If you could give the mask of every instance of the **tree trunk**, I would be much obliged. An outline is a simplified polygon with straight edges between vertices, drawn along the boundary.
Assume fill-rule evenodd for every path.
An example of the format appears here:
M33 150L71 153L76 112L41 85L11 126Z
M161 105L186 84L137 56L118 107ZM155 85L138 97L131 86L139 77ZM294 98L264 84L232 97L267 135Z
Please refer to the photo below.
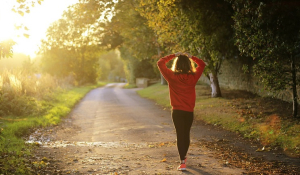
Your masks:
M80 84L84 84L86 80L85 81L86 76L85 69L85 56L86 46L84 46L81 51L81 66L80 64L81 68L80 66L81 71L79 72L81 72L80 79Z
M128 63L129 67L129 72L130 70L129 75L129 81L128 79L129 84L136 84L135 68L135 61L132 57L131 60L130 58Z
M295 118L297 117L298 109L298 103L297 99L298 97L297 93L296 80L296 74L295 63L295 59L296 58L292 57L291 67L292 75L292 82L293 98L293 117Z
M209 73L210 80L212 93L212 98L219 97L223 96L221 94L220 86L219 85L218 78L216 73Z
M161 85L167 85L168 84L166 80L165 79L162 74L160 74L161 76Z
M161 80L161 85L167 85L168 83L167 82L161 73L160 72ZM157 50L158 56L161 56L161 50L159 45L157 41L157 37L156 39L156 43L158 44Z

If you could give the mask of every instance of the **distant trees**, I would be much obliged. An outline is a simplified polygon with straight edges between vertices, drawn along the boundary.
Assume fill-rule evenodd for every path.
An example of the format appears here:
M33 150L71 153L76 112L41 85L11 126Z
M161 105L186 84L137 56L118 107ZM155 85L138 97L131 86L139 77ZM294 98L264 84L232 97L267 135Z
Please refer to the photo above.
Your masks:
M0 59L3 58L13 57L12 56L13 52L12 48L14 44L15 46L15 42L14 41L10 39L11 40L1 41L0 42Z
M106 47L109 49L113 49L118 48L121 53L121 57L125 63L125 70L129 84L135 84L135 78L140 76L144 77L149 78L157 77L159 75L157 71L156 60L153 56L157 54L157 47L156 38L153 30L149 28L146 24L147 20L143 17L135 10L138 6L138 2L133 0L121 1L115 4L113 0L111 1L107 1L108 4L113 4L110 8L109 14L113 13L113 16L109 22L104 23L104 34L100 41L102 41L101 45Z
M40 51L43 55L42 61L42 65L45 71L57 76L66 76L70 74L74 75L79 84L95 82L99 75L99 67L97 63L99 55L102 51L99 46L99 39L97 35L101 29L98 20L102 14L95 13L94 8L99 7L94 3L88 3L82 2L70 6L67 11L65 11L61 19L53 23L47 30L47 39L42 41Z
M109 79L110 81L114 80L116 81L120 81L122 77L124 80L125 78L124 63L121 59L119 52L120 51L114 50L109 51L109 52L101 54L101 55L99 58L99 70L100 75L99 79L104 80L105 80ZM116 79L117 78L119 79Z
M231 0L232 5L235 12L233 17L234 21L234 27L236 35L235 43L242 54L257 60L257 64L253 68L255 74L265 86L269 90L276 92L284 90L291 90L293 95L293 116L297 117L298 100L297 87L300 83L299 73L300 63L299 59L300 55L300 2L287 0L263 0L259 1L245 0Z
M119 48L123 60L125 65L127 78L130 83L135 83L135 77L142 73L136 71L137 66L141 64L141 60L147 60L145 65L148 65L147 70L148 74L147 77L155 75L153 60L151 63L151 56L154 55L152 47L153 32L145 24L145 19L138 14L134 9L134 1L121 1L117 4L112 1L81 0L80 2L68 8L61 19L52 24L47 31L47 40L42 41L41 52L44 55L42 61L43 68L48 72L55 75L64 76L71 73L75 76L78 81L83 83L86 81L92 82L95 78L100 76L103 78L107 72L101 72L100 68L104 69L108 68L103 65L99 65L99 62L103 64L105 60L101 59L100 55L108 50L112 50ZM115 59L111 57L105 61L110 62ZM109 19L111 14L115 14L110 21L104 19Z
M23 63L29 60L29 56L21 53L14 53L11 58L12 59L1 59L0 62L0 71L3 70L7 69L8 70L15 70L19 69L23 67Z

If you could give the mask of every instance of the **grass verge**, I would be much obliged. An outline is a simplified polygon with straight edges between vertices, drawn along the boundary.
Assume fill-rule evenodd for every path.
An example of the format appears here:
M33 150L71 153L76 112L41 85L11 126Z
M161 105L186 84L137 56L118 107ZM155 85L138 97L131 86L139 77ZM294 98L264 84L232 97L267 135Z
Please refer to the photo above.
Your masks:
M271 98L265 98L257 96L248 92L235 90L222 89L223 98L210 98L210 87L204 84L196 85L196 93L197 97L195 109L195 115L196 119L206 121L204 122L222 127L227 130L238 133L247 138L253 139L260 142L264 147L263 150L256 150L261 151L269 150L274 148L283 150L291 156L298 157L300 156L300 125L299 120L291 118L292 112L290 103ZM167 108L171 109L169 99L169 95L168 86L156 84L138 91L138 94L142 97L148 98Z
M95 88L101 86L105 85L106 83L101 82L96 85L92 85L80 87L76 87L71 89L65 90L60 90L54 93L50 94L46 100L37 101L39 107L45 111L43 115L37 116L16 117L12 116L0 117L0 174L34 174L34 169L38 167L43 165L43 163L38 164L30 161L31 152L34 145L25 143L25 140L21 137L28 135L32 130L36 128L50 126L59 124L59 123L63 117L67 116L76 103L85 96L86 93Z
M136 88L137 86L135 84L131 84L127 83L124 87L126 89Z

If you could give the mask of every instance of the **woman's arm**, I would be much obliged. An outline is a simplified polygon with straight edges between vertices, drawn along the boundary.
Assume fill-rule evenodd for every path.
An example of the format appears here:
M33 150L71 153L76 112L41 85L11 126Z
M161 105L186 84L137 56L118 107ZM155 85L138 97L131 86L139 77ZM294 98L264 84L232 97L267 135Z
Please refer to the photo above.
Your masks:
M206 65L204 61L203 60L196 57L197 56L192 56L191 58L197 65L197 69L196 67L197 72L199 69L201 72L201 69L204 69Z
M157 63L159 69L162 74L167 81L169 78L173 73L170 69L167 68L166 64L171 60L182 53L179 52L175 54L168 55L159 59Z
M198 58L195 56L193 56L189 53L185 52L184 54L186 55L194 61L197 65L197 66L196 70L200 70L200 72L202 67L204 69L206 65L206 64L203 60Z
M192 56L192 55L188 53L183 53L185 54L190 58L197 64L196 71L196 75L199 79L200 77L201 76L206 65L204 61L203 60L196 57L197 56Z
M198 58L194 56L191 57L191 58L197 65L196 69L196 73L197 79L199 79L203 72L206 65L203 60Z

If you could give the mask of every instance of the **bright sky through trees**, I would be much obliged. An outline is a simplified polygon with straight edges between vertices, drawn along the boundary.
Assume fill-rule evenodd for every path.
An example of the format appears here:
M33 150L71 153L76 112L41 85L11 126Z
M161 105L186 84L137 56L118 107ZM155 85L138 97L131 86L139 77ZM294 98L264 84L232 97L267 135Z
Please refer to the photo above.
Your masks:
M15 12L11 11L14 5L18 3L14 0L0 0L0 41L12 38L17 44L13 48L14 53L23 53L32 57L35 57L35 53L38 49L38 45L40 44L40 40L45 37L47 29L51 23L59 19L64 11L69 6L79 1L77 0L44 0L41 5L37 4L31 9L30 13L26 13L23 17ZM16 30L14 25L22 25L22 24L28 28L28 31L24 30ZM29 39L23 36L24 33L29 35Z

